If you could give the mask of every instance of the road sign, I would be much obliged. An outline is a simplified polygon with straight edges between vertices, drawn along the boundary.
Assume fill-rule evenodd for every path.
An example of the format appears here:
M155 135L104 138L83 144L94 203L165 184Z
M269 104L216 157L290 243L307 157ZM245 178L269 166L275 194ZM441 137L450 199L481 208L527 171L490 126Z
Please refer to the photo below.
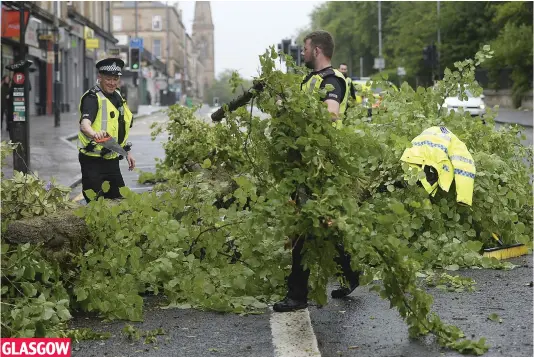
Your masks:
M403 67L398 67L397 70L397 75L400 76L405 76L406 74L405 68Z
M14 84L22 85L24 83L25 77L23 73L15 73L13 76L13 81L16 83Z
M45 40L52 41L53 39L53 34L43 34L38 36L39 40Z
M373 68L378 69L384 69L385 67L385 59L379 57L374 59L374 64Z
M116 48L112 49L108 49L108 52L109 56L118 57L120 53L120 49L119 48Z
M130 48L138 48L142 51L144 46L143 39L144 38L131 38L130 41Z
M86 48L87 49L94 49L99 48L99 39L97 38L87 38L86 40L85 38Z

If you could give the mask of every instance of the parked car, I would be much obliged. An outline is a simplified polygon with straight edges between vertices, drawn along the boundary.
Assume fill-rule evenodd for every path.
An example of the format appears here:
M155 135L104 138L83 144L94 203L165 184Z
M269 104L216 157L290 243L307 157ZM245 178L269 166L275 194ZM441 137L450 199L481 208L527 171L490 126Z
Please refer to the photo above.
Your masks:
M442 107L447 109L448 113L452 110L458 111L461 107L465 112L469 112L473 116L482 116L486 113L484 99L485 96L483 94L477 97L475 97L468 89L465 92L468 98L467 100L462 100L457 97L448 97L446 98Z

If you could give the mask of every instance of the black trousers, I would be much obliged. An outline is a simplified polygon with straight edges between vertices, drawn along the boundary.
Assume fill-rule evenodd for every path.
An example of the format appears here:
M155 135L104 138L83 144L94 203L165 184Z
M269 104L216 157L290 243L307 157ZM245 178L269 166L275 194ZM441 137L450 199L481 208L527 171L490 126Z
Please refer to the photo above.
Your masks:
M310 273L309 269L304 270L302 263L302 249L306 238L302 238L295 241L293 241L292 258L292 269L287 281L288 289L287 297L300 301L307 301L308 291L308 282ZM359 272L353 271L350 265L351 258L349 254L345 252L344 248L341 244L336 246L336 248L338 255L334 260L341 269L343 275L350 284L359 282Z
M120 170L119 159L105 159L101 157L92 157L79 153L79 161L81 166L83 195L87 203L91 201L86 195L85 191L91 189L97 194L97 198L101 196L109 199L122 198L118 188L125 186L125 184ZM105 193L102 190L102 185L104 181L109 181L110 185L110 190Z

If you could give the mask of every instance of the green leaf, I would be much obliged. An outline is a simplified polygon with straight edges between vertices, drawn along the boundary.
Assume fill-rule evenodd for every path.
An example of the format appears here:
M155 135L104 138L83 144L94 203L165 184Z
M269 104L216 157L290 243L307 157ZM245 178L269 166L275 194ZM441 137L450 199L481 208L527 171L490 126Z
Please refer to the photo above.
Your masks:
M457 271L459 269L459 265L457 264L453 264L449 265L443 268L446 270L453 271Z
M45 308L43 314L42 313L41 317L43 320L48 320L56 313L54 309L50 307L46 307L48 308Z
M206 169L210 168L212 164L210 159L208 158L206 158L203 162L201 166L202 168Z
M60 319L64 321L71 319L72 317L68 309L64 308L62 309L58 309L57 314Z
M108 181L104 181L102 184L102 191L105 193L109 192L110 188L110 182Z
M492 321L501 323L503 322L499 315L495 314L497 313L493 313L488 316L488 319Z

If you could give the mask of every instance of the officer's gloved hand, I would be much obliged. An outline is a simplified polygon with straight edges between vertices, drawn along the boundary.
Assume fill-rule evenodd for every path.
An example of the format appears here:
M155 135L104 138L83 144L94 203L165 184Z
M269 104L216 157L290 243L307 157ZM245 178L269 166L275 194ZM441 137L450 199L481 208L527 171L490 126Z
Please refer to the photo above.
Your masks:
M108 136L108 133L105 131L98 131L93 135L93 139L97 140L101 140Z

